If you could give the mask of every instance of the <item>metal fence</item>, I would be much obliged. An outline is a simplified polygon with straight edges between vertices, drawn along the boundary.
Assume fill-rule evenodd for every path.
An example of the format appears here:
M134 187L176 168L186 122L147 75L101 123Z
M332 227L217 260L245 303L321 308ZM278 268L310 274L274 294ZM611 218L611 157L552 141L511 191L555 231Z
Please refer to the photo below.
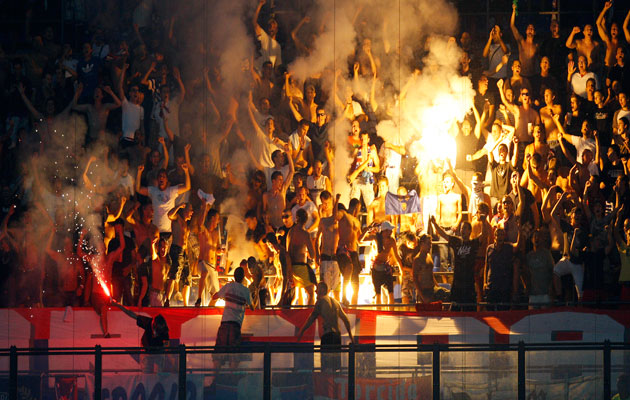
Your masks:
M381 374L389 374L393 379L407 373L419 374L430 380L422 397L437 399L459 397L445 395L444 383L441 379L449 374L458 376L475 373L475 362L455 367L453 363L443 362L448 355L472 354L481 355L492 353L506 355L509 362L493 366L514 389L513 396L521 400L529 399L527 386L532 384L530 376L547 369L549 373L557 373L558 366L545 366L532 360L527 367L525 359L536 354L546 356L560 352L563 357L568 354L592 354L593 364L580 367L588 374L597 375L599 379L589 380L590 384L598 386L593 388L593 398L610 399L613 393L611 383L613 374L623 373L627 368L626 352L630 350L630 344L605 342L598 343L550 344L527 344L523 342L512 344L423 344L413 345L353 344L331 347L309 344L247 343L236 349L209 347L189 347L182 345L160 349L157 353L170 357L175 361L171 372L177 375L177 397L182 400L187 399L187 379L189 375L198 372L213 376L218 372L213 369L196 369L186 362L193 357L208 357L219 354L239 355L260 361L256 372L262 372L261 398L267 400L272 398L272 374L278 371L277 366L272 368L272 358L281 355L321 357L329 353L344 359L335 373L344 380L344 392L336 398L354 399L362 396L357 393L357 377L362 359L390 354L390 359L399 359L387 367L380 366ZM75 370L70 372L93 374L93 391L95 400L103 398L102 386L103 372L107 372L103 365L104 360L118 356L146 354L142 348L106 348L98 346L87 348L12 348L0 350L0 360L8 360L8 388L0 388L0 392L7 390L10 399L18 399L18 378L29 371L19 367L21 358L26 357L91 357L90 370ZM411 367L400 361L401 355L414 356L408 353L417 353L417 364ZM623 363L612 363L612 352L623 352ZM316 364L307 373L314 374L322 371L324 364L322 360L321 367ZM54 374L53 368L46 374ZM563 397L569 398L568 390Z

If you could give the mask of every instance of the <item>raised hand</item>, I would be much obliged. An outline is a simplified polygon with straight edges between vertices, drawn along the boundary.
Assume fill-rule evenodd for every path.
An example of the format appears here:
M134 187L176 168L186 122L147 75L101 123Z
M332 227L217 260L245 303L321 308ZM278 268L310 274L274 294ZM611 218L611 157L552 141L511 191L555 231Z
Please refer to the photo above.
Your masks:
M575 62L573 61L569 61L568 66L568 72L569 76L573 75L576 71L577 70L575 66Z

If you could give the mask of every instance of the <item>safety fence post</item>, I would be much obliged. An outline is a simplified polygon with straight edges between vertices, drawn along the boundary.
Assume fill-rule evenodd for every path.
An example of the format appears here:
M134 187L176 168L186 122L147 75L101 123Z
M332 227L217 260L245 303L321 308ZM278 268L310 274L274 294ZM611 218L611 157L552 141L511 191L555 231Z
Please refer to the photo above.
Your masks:
M180 344L178 349L179 351L179 360L178 383L178 400L186 400L186 367L187 369L186 362L186 348L185 344Z
M517 372L518 379L518 400L526 400L526 385L525 378L526 380L525 365L525 345L523 341L519 341L518 346L518 374Z
M435 343L433 349L433 368L432 372L433 386L433 400L440 400L440 350L439 343Z
M94 400L101 400L102 396L102 349L101 345L95 345L95 353L94 376Z

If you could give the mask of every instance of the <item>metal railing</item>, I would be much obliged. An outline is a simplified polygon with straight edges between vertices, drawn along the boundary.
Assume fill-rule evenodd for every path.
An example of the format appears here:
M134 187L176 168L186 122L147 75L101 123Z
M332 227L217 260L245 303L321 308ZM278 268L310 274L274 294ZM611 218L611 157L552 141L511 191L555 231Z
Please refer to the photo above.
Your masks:
M356 353L399 353L412 352L432 354L432 363L430 367L432 378L432 396L434 400L441 398L441 353L484 352L506 352L517 353L517 391L519 400L526 400L526 381L527 377L526 356L528 352L552 352L556 351L571 352L595 351L601 353L603 380L602 394L604 399L610 399L612 395L611 380L611 351L630 351L630 343L613 343L609 341L588 343L527 343L521 342L512 344L428 344L406 345L354 344L335 346L325 346L309 344L259 343L248 343L236 348L222 348L213 346L203 347L188 347L182 344L176 347L165 347L152 354L170 354L177 355L178 359L176 371L178 375L178 399L186 400L186 385L187 373L191 372L187 367L187 355L232 353L263 354L263 399L270 400L272 395L272 369L271 362L273 354L288 353L298 354L337 353L347 355L347 368L343 367L343 372L347 374L347 399L355 399L356 371ZM88 372L94 373L94 400L101 400L102 394L103 359L106 356L139 354L145 351L141 348L105 348L98 345L94 347L74 348L18 348L13 346L9 349L0 349L0 358L9 356L9 399L18 399L18 374L18 361L20 357L41 356L74 356L81 355L94 357L94 368Z

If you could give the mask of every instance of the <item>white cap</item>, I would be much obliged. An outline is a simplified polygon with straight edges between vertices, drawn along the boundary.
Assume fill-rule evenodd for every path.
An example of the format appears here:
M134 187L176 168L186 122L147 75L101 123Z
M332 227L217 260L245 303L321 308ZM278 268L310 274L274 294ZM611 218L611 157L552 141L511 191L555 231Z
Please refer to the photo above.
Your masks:
M385 221L381 223L380 228L381 231L390 230L392 230L392 232L395 228L395 226L390 223L391 222Z

